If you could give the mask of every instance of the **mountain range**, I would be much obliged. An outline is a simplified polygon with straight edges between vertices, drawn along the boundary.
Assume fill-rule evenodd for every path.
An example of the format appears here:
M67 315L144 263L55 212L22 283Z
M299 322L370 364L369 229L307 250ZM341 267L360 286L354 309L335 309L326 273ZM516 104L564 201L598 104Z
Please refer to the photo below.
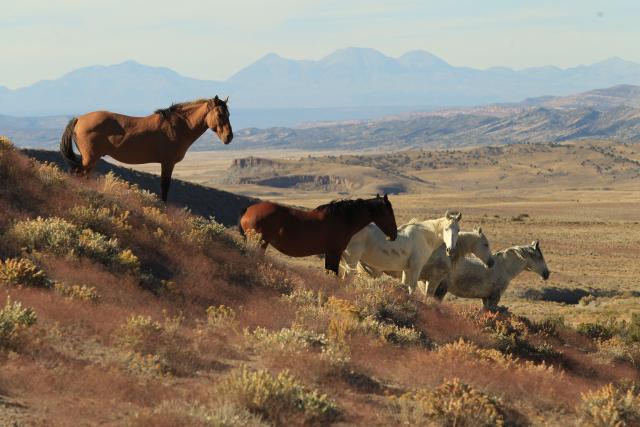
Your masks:
M405 111L418 107L468 106L504 102L516 102L526 98L548 95L564 95L621 84L640 84L640 65L616 57L592 64L563 69L551 66L515 70L502 67L493 67L485 70L454 66L426 51L416 50L394 58L370 48L344 48L318 60L293 60L271 53L239 71L224 81L198 80L181 75L169 68L149 66L130 61L115 65L86 67L71 72L57 79L41 81L26 87L13 90L0 86L0 114L19 116L72 115L100 109L108 109L130 114L145 114L174 102L218 94L231 96L233 109L240 114L253 110L252 120L245 120L248 126L257 126L259 114L276 109L284 109L278 117L293 114L301 109L321 109L316 112L320 119L367 118L365 112L373 106L387 107L386 113ZM361 109L360 113L349 116L327 113L326 109ZM292 125L281 118L260 125ZM300 117L304 122L314 119L312 114Z
M550 97L530 98L518 103L449 108L437 110L396 114L374 119L310 123L304 126L236 129L232 146L226 147L218 143L214 135L208 132L195 143L191 150L262 149L334 150L348 151L373 149L378 150L394 150L421 147L452 147L520 143L557 142L579 139L607 139L625 142L640 142L640 86L619 85L562 97ZM6 134L23 147L56 149L67 117L20 118L0 116L0 134Z

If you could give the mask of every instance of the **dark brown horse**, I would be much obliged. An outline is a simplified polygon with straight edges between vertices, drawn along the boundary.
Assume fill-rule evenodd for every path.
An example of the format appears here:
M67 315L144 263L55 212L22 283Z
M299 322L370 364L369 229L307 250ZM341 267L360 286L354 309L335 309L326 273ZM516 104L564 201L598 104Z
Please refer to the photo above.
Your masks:
M121 162L130 164L161 163L161 200L166 201L174 166L183 159L187 150L208 128L213 130L224 144L230 143L233 137L226 100L221 100L217 97L210 99L203 99L173 105L167 109L158 110L152 115L144 117L133 117L105 111L92 112L70 120L61 139L60 151L74 172L88 175L101 157L107 155ZM73 150L74 141L82 157L77 157Z
M262 246L264 250L270 244L284 254L295 257L301 257L319 254L325 254L325 268L338 274L339 263L342 253L347 246L352 236L372 221L393 241L397 235L397 228L392 206L386 195L372 199L342 200L319 206L311 211L300 210L268 202L257 203L247 208L241 215L239 222L241 234L250 231L259 234L263 242Z

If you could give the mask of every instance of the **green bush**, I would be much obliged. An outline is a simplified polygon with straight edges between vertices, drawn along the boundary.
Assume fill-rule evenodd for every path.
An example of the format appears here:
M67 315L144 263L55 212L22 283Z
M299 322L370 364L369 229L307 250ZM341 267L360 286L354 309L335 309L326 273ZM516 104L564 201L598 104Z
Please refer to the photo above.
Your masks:
M26 307L24 309L20 302L12 302L10 298L7 298L4 308L0 310L0 349L5 349L14 350L18 347L25 330L36 323L37 317L33 309Z
M339 413L337 405L326 396L315 391L308 391L285 370L275 377L265 370L251 371L244 366L232 372L218 387L218 391L229 403L237 405L261 416L277 425L286 425L295 420L295 424L326 424L336 419Z

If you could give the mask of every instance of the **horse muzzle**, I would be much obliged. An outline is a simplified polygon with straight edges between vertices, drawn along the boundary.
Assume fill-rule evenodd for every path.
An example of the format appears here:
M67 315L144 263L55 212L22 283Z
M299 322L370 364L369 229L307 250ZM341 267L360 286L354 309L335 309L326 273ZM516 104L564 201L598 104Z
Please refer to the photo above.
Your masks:
M550 271L547 269L545 269L542 274L542 279L546 281L549 277L550 275Z
M486 264L488 268L492 268L494 266L495 262L493 258L492 257L487 260Z

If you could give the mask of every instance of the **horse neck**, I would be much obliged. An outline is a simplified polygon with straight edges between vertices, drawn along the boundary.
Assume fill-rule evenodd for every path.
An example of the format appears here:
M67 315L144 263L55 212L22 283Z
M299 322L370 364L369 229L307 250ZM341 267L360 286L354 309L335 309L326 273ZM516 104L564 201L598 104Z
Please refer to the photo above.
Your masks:
M496 263L500 264L503 270L509 277L509 279L512 279L522 272L526 267L527 263L526 260L516 254L514 248L510 248L500 253L500 256L496 258Z
M352 235L360 231L374 220L368 209L366 209L364 214L360 215L356 215L353 221L349 224L351 228L349 231L349 234Z
M204 102L200 104L196 104L196 103L183 107L184 121L186 126L184 128L179 127L175 130L178 132L184 132L181 139L190 146L196 140L208 129L205 118L209 110L207 103Z
M423 232L427 241L432 247L436 247L443 243L442 233L443 233L445 223L443 219L439 219L437 220L431 220L423 221L420 225Z
M458 235L458 239L456 245L456 249L453 253L454 260L458 260L460 258L473 252L475 245L478 236L473 233L460 232Z

